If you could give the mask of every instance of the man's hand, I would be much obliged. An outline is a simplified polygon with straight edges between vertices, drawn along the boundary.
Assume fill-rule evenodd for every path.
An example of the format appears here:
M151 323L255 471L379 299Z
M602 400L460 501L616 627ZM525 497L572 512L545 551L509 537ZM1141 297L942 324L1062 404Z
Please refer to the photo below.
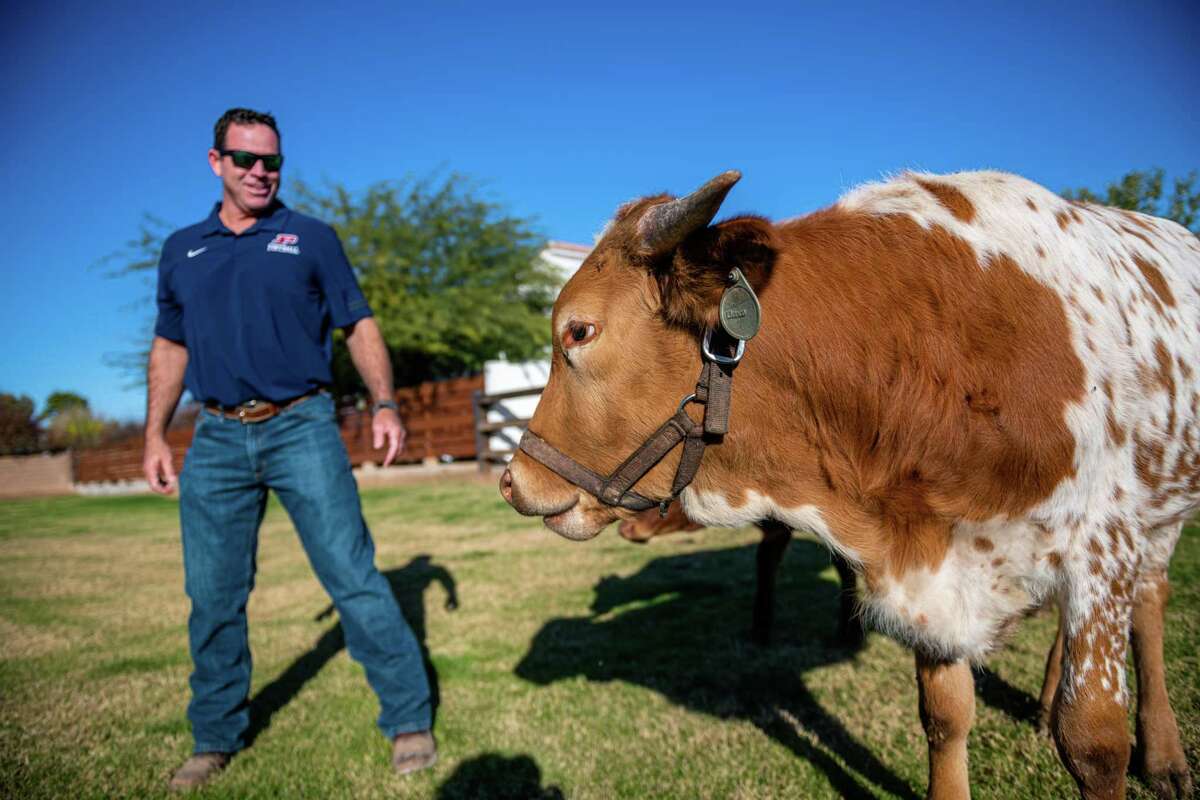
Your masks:
M152 491L160 494L167 495L173 492L177 485L177 479L173 465L173 456L170 448L163 437L155 437L146 441L143 460L143 467L144 475Z
M174 491L177 485L172 454L165 438L165 432L183 389L183 381L188 360L188 351L183 345L156 335L150 350L147 374L147 410L143 459L143 473L152 491L166 495Z
M398 454L402 452L406 437L406 431L396 412L389 408L381 408L373 415L372 424L374 448L379 450L383 446L386 438L388 449L383 464L384 468L389 466Z

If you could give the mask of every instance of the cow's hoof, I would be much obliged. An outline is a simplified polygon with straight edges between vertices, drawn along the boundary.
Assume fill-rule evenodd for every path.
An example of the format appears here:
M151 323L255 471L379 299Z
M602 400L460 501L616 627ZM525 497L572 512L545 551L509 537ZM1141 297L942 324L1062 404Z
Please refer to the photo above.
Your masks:
M1039 710L1036 725L1036 729L1039 736L1053 742L1053 730L1051 724L1051 710L1047 708L1043 708Z
M1153 769L1145 763L1140 771L1143 780L1159 800L1185 800L1191 797L1193 788L1189 769L1181 754L1178 759L1173 759L1171 763L1161 765Z

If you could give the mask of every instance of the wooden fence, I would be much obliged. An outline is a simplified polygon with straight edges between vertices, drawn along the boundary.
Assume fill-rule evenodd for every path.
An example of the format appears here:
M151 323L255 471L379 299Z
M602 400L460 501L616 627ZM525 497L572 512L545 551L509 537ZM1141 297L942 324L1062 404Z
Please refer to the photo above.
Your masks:
M407 432L406 446L397 463L411 463L448 456L457 459L476 457L473 394L483 389L483 375L428 383L396 391L396 398ZM74 473L76 483L134 480L142 479L142 437L135 436L105 446L78 452L75 458ZM339 412L338 424L352 464L356 467L368 462L381 464L386 451L372 449L371 415L369 410L346 409ZM166 435L178 470L192 439L192 425L172 427Z
M510 428L525 429L529 422L529 418L513 417L497 421L488 421L489 412L503 401L516 398L540 395L545 387L536 387L484 395L482 388L474 393L475 454L480 472L488 472L493 463L502 464L516 451L512 448L500 449L492 449L489 444L491 434Z
M482 374L473 376L427 383L397 391L396 398L407 432L406 448L399 461L403 463L416 462L449 456L455 459L476 457L474 430L473 395L484 387ZM352 463L357 465L368 462L381 463L385 452L372 450L371 418L369 412L351 411L338 420Z

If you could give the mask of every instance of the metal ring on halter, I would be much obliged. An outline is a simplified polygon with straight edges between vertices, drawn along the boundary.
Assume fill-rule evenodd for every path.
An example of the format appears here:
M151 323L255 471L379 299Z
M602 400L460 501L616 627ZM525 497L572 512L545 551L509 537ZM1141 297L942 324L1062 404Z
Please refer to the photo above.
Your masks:
M682 411L687 404L695 400L696 400L696 394L692 393L684 397L681 401L678 406L677 411Z
M735 365L739 363L743 356L745 351L745 340L739 339L735 355L731 357L719 355L711 351L710 345L713 329L709 328L705 331L702 343L702 350L703 354L706 358L719 364L728 365Z

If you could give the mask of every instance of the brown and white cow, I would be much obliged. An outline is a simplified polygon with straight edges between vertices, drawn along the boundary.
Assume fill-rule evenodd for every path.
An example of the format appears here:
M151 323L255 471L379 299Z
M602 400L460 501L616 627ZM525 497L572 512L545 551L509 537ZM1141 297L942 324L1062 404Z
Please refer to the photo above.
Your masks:
M734 373L728 433L707 451L682 500L688 516L703 525L736 526L765 519L813 532L860 571L869 620L915 649L923 721L930 751L930 796L968 796L966 741L975 708L969 663L985 658L1027 608L1050 598L1059 602L1065 620L1062 673L1052 726L1060 754L1085 798L1122 797L1130 747L1126 721L1125 652L1132 632L1139 687L1138 733L1143 770L1161 797L1188 794L1190 777L1164 682L1161 637L1169 557L1200 496L1200 239L1176 224L1140 214L1070 202L1021 177L997 172L912 174L858 188L827 209L777 224L749 215L709 224L739 174L731 171L680 201L660 194L626 204L555 303L553 371L529 429L570 458L602 475L612 470L692 392L702 364L699 337L717 322L717 306L733 266L746 275L762 303L763 325ZM630 515L575 487L522 451L501 478L501 492L514 507L570 539L589 539L615 519ZM641 497L667 497L680 451L674 450L635 486Z

